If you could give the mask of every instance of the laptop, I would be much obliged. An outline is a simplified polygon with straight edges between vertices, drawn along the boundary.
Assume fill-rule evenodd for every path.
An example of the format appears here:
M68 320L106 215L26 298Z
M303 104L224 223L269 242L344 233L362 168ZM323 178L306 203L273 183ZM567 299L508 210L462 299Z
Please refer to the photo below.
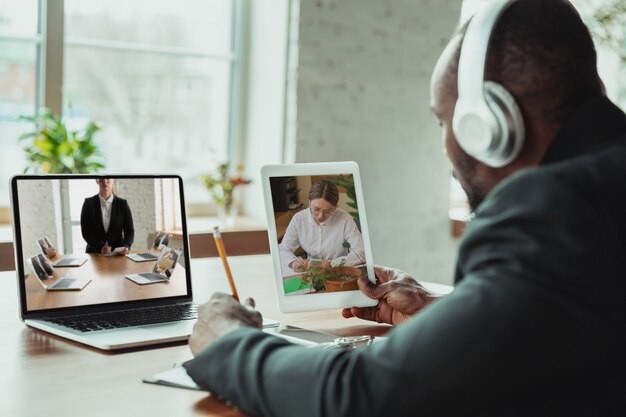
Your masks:
M53 266L45 256L45 255L41 253L31 257L28 261L31 270L46 291L77 291L82 290L85 286L91 282L91 279L67 278L62 278L56 279Z
M106 175L115 182L110 225L105 233L97 197L100 191L96 179L103 177L96 175L64 175L32 176L22 175L11 178L11 195L16 263L19 293L20 317L29 326L100 349L111 350L185 340L190 336L197 314L197 306L193 304L188 240L182 179L175 175ZM153 271L153 265L148 262L137 263L123 256L101 257L94 253L85 253L87 246L102 244L106 233L110 246L117 247L119 238L134 241L129 249L150 247L153 232L164 227L175 232L181 243L178 265L166 284L152 285L139 285L124 277L133 274ZM42 286L43 280L30 272L29 259L41 250L37 243L38 237L45 234L57 243L57 251L68 257L84 257L87 261L78 267L55 269L58 278L89 279L90 283L78 291L52 291ZM133 232L128 225L129 216L123 214L126 206L132 214ZM166 212L159 208L166 205L175 209Z
M52 244L47 236L45 236L37 240L37 243L43 254L50 259L51 259L57 256L57 250ZM78 267L82 265L86 262L86 259L81 257L71 257L67 258L62 258L51 264L56 267Z
M144 285L158 283L165 283L169 282L170 277L174 274L176 265L178 264L178 259L180 255L180 252L168 247L164 247L155 263L151 272L142 273L127 275L126 278L140 285Z
M128 254L127 253L126 257L136 262L147 262L154 261L158 259L158 256L148 252L142 252L144 253Z
M161 249L167 245L172 236L172 234L161 231L157 232L154 240L152 246L148 252L136 253L127 254L126 256L130 259L136 262L144 262L153 261L158 259L158 255L156 255L151 251L157 251Z

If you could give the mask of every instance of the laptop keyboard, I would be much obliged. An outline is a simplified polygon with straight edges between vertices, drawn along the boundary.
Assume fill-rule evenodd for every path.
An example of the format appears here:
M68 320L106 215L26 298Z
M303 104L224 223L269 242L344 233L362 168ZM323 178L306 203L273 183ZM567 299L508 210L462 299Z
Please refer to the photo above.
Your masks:
M77 280L73 279L65 278L51 285L50 288L57 289L64 289L69 287Z
M142 274L137 274L144 278L151 281L166 281L168 280L166 276L155 273L140 273Z
M86 315L65 317L47 320L52 323L84 332L103 330L169 322L184 320L192 320L197 318L197 305L193 304L184 304L180 305L162 306L149 308L92 314Z
M71 258L66 258L59 260L56 264L56 266L61 266L70 265L74 263L75 259Z
M150 260L157 259L157 256L151 254L145 253L142 253L138 254L138 256L144 259L148 259Z

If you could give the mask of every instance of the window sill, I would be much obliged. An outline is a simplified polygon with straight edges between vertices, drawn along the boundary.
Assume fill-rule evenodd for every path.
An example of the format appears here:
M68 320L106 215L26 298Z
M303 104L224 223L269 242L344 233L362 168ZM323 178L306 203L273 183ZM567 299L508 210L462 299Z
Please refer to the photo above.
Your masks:
M258 231L266 231L266 226L264 222L260 222L259 220L244 216L239 216L235 219L234 224L228 226L222 225L219 218L215 216L191 216L187 218L187 226L189 234L198 233L212 233L215 226L219 226L221 232L227 232Z
M11 219L12 221L11 209L8 207L0 207L0 227L9 226L9 229L11 226Z

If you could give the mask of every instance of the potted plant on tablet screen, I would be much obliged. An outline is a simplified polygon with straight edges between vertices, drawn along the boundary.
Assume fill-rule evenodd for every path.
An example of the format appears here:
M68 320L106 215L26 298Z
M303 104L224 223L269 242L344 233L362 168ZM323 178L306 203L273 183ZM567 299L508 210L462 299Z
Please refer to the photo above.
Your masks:
M310 287L312 292L328 292L349 291L358 290L357 279L362 273L360 269L353 266L346 266L343 260L340 264L335 266L312 266L300 276L301 284L301 288Z
M326 292L349 291L358 290L357 279L362 275L362 271L358 267L345 265L345 260L342 260L339 265L329 268L328 275L325 285Z
M346 191L346 195L348 199L346 205L352 209L347 212L354 218L358 226L360 221L359 216L354 180L352 175L343 176L345 175L340 175L335 178L330 178L329 181L339 187L343 187Z

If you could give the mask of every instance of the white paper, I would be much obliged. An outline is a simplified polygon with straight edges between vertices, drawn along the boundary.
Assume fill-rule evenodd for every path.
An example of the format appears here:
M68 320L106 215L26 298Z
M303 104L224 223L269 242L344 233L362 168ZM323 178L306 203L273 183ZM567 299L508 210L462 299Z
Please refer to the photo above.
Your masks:
M185 368L182 366L177 366L168 370L143 379L143 382L169 386L194 390L204 390L196 384L187 373Z

